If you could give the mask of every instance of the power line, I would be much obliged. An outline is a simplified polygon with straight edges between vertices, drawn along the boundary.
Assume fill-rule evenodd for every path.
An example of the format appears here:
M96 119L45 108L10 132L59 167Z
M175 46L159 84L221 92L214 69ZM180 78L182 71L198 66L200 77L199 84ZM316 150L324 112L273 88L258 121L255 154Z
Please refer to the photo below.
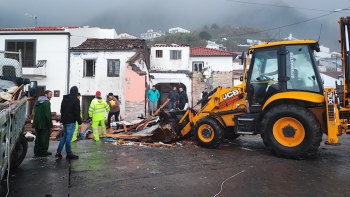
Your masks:
M328 14L327 14L316 17L309 19L301 21L287 25L282 26L268 29L263 30L254 32L246 33L233 36L230 37L226 37L226 38L230 38L237 37L250 34L253 34L265 32L278 29L287 27L303 23L313 20L323 17L336 13L337 12L333 12Z
M274 7L287 8L293 9L297 9L313 11L314 11L331 12L333 11L327 10L316 9L308 8L299 7L287 6L280 5L266 4L262 3L250 2L235 0L227 0L225 1L240 3L247 4L258 5ZM339 12L341 12L340 10Z

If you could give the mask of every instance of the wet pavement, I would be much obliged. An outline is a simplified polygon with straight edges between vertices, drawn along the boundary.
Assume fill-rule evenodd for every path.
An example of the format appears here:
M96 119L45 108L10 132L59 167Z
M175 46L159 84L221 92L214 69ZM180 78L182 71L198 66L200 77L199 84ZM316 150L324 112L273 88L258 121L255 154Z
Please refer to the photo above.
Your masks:
M241 137L236 140L226 141L217 149L206 149L193 146L185 148L177 147L165 148L134 146L117 146L110 142L95 142L88 140L73 143L73 151L80 156L80 160L70 161L64 159L56 161L54 157L40 158L33 157L33 142L28 143L30 148L26 158L20 167L10 172L10 189L9 196L31 197L48 196L56 197L65 196L96 196L100 197L113 196L213 196L219 192L223 181L227 180L223 185L222 191L218 196L326 196L337 197L350 196L350 135L340 136L341 146L330 146L322 144L315 156L307 160L298 161L278 158L272 155L264 146L259 136L249 136ZM50 151L54 152L59 142L50 142Z

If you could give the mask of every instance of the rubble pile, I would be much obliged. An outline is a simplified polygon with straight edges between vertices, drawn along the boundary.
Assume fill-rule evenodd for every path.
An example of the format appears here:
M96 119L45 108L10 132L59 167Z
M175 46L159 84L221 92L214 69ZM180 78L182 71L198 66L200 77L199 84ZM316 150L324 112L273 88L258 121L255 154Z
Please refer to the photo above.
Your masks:
M50 131L50 140L55 141L59 139L62 135L63 131L63 127L61 122L60 124L60 115L56 115L56 112L52 112L51 115L52 115L52 119L53 127ZM28 141L28 139L31 141L35 139L35 130L36 129L32 128L32 124L33 120L31 118L29 122L29 123L26 124L24 130L24 134L26 135L30 135L30 138L27 138Z

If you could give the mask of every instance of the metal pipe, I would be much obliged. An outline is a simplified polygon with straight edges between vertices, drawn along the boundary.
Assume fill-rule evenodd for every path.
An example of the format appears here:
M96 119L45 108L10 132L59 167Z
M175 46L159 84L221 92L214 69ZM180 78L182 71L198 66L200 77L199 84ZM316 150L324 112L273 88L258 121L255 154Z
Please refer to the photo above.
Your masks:
M68 35L68 55L67 62L68 60L67 73L67 87L66 91L68 95L69 93L70 77L70 32Z

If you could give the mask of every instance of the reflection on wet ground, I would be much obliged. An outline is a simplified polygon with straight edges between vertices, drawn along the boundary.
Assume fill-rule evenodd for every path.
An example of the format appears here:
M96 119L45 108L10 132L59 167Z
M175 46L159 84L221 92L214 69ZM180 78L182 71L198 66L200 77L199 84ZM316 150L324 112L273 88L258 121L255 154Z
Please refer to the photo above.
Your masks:
M217 149L207 149L196 147L186 147L160 148L136 146L116 146L111 143L101 142L97 143L85 140L73 144L73 150L80 156L79 160L70 162L65 159L56 161L53 156L45 158L34 158L32 152L33 144L30 142L30 149L24 163L17 169L12 171L10 178L10 196L112 196L213 196L219 192L222 181L240 172L241 173L226 181L219 196L350 196L350 135L340 136L342 146L327 146L322 144L315 156L307 160L300 161L283 159L273 156L264 146L259 136L244 136L232 141L226 141ZM57 147L58 142L52 142L49 149L54 152Z

